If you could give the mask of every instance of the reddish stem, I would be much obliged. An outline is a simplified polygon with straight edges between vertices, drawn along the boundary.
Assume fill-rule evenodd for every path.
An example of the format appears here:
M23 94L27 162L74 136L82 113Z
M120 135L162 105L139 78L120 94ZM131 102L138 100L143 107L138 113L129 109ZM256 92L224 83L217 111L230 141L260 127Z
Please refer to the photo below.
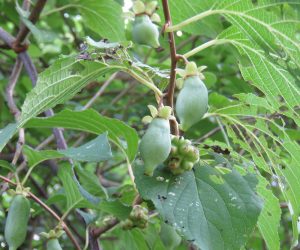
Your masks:
M174 94L176 82L176 68L178 57L176 52L176 48L174 34L173 32L168 32L168 40L170 48L171 64L170 77L167 94L166 93L165 99L166 97L166 104L172 108L174 107ZM162 0L163 9L165 20L165 24L164 29L168 26L172 25L172 22L169 7L168 0ZM179 133L177 123L175 120L170 120L171 130L172 134L179 135Z

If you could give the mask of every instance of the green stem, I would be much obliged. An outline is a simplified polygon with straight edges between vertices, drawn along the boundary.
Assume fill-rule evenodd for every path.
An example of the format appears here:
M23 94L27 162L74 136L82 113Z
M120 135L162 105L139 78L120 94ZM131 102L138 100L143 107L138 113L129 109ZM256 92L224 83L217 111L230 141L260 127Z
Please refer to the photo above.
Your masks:
M77 201L69 208L68 209L62 216L60 220L62 223L68 215L73 209L77 204L83 200L83 198L82 198Z
M221 123L220 119L217 117L216 118L217 122L219 126L225 141L228 146L231 147L228 136L225 130L224 131L224 127Z
M163 94L154 84L154 83L149 82L143 78L141 77L133 71L129 70L125 70L125 72L126 72L138 81L146 86L152 90L159 96L161 97Z
M218 39L216 38L201 45L188 52L183 55L186 58L190 57L203 50L214 45L224 44L225 43L229 42L229 40L225 39Z
M195 22L204 18L211 15L223 13L225 11L223 10L209 10L204 12L203 12L197 15L185 20L182 22L178 24L170 26L166 28L166 32L173 32L179 30L183 27L191 23Z
M81 7L77 4L68 4L57 8L55 8L49 11L42 14L41 16L44 17L52 14L56 12L59 12L68 8L77 7Z

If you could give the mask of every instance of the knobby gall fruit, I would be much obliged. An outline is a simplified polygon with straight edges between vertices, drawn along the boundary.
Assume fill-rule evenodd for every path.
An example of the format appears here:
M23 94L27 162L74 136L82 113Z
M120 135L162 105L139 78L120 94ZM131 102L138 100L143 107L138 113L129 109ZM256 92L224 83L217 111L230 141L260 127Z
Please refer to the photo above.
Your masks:
M61 246L57 238L50 238L47 243L47 250L62 250Z
M5 239L9 247L9 250L15 250L20 246L22 245L26 237L27 231L28 222L30 214L30 203L28 199L23 195L21 194L17 194L13 199L11 205L9 209L7 218L5 226Z
M140 145L140 151L142 160L143 158L145 168L144 173L147 175L152 176L155 169L158 165L164 162L167 158L171 150L171 144L170 129L169 120L162 118L154 118L151 122L146 132L142 138Z
M173 137L172 140L172 144L171 151L166 163L167 163L167 167L174 175L178 175L183 173L192 169L195 163L199 161L199 152L197 148L193 146L190 140L184 139L182 136L181 138L177 137Z
M178 117L180 121L181 130L186 131L192 126L201 120L201 119L207 111L208 107L208 92L206 86L200 78L200 74L195 63L192 62L187 64L183 81L183 86L178 95L176 102L176 112Z
M143 229L147 227L149 219L148 210L148 209L139 205L135 205L132 210L130 214L128 219L126 219L122 225L123 229L127 230L136 227Z
M138 16L135 17L134 23L133 21L132 35L133 41L136 43L149 46L154 48L158 48L160 46L159 41L159 31L157 26L151 21L149 16L145 14Z

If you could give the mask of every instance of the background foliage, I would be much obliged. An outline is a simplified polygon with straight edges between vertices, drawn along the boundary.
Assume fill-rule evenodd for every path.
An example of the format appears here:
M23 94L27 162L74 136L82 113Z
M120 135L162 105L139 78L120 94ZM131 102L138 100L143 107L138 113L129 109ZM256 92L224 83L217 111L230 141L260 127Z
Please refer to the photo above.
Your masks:
M235 0L168 1L173 24L160 37L161 48L157 50L131 43L131 21L124 17L132 1L105 0L47 1L38 0L30 2L0 0L0 126L0 175L16 181L11 173L17 171L20 178L36 197L63 218L81 248L88 244L91 249L172 249L162 240L161 223L167 223L176 229L183 241L174 249L200 248L205 249L298 249L300 202L300 145L299 119L300 95L300 24L299 19L300 3L295 0ZM174 32L177 52L200 66L206 64L205 83L209 91L209 109L204 118L184 135L199 148L201 160L192 171L176 177L164 171L162 165L155 173L154 177L145 177L142 173L143 167L138 155L138 142L146 127L141 120L148 113L147 104L155 105L157 96L168 90L171 59L167 32ZM54 228L58 222L31 197L33 210L24 249L45 249L46 240L39 235ZM151 216L147 229L123 230L120 224L128 217L133 205L140 203L149 209ZM1 185L0 212L0 235L1 247L5 247L3 232L7 210L12 199L4 181ZM25 42L28 46L27 51L16 54L15 37L21 46L24 39L19 37L26 24L29 35ZM63 234L61 242L63 249L75 249L68 234ZM25 130L25 145L18 160L14 159L22 134ZM31 15L41 4L40 17L34 21ZM158 12L164 25L163 7L160 1ZM179 60L177 67L184 68L183 63ZM11 107L10 96L17 107ZM13 95L6 89L13 86ZM60 141L62 134L67 142Z

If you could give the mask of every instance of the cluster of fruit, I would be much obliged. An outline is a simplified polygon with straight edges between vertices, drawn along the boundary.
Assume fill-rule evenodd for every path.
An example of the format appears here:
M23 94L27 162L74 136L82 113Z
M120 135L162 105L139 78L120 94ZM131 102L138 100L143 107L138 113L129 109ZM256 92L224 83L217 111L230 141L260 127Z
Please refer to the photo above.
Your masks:
M148 211L147 208L143 207L139 205L135 205L132 210L129 216L122 224L122 228L126 230L133 229L131 228L137 227L143 229L147 227L149 219Z
M174 119L171 115L172 111L170 107L165 106L153 113L154 107L150 105L151 109L152 119L146 118L146 121L150 121L150 124L140 143L140 151L145 167L145 174L151 176L156 167L167 160L168 167L173 174L180 174L191 169L195 162L199 161L199 154L197 149L191 145L190 141L183 138L180 139L175 137L171 143L171 141L169 118ZM208 108L208 91L202 80L202 67L198 68L194 62L187 62L185 70L178 70L178 74L182 77L178 79L177 85L180 89L176 102L176 113L180 121L180 127L182 131L186 131L191 127L202 119ZM163 112L167 110L169 112Z

